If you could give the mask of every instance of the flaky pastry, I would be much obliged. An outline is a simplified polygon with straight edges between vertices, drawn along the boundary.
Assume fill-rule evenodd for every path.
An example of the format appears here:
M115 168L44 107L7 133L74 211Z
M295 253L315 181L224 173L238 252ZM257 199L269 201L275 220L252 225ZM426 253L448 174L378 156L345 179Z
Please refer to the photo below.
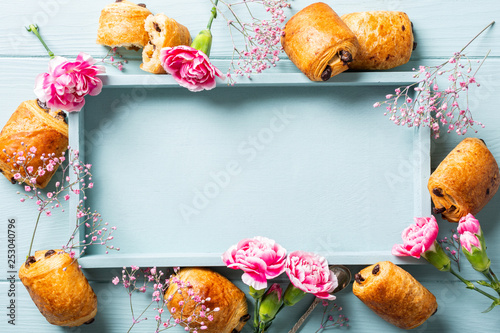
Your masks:
M231 282L220 274L205 268L184 268L175 276L180 280L191 285L191 290L202 299L210 298L211 299L203 304L208 308L213 309L217 307L220 309L213 314L213 321L205 320L204 322L208 329L201 331L207 333L236 333L241 331L243 327L250 318L247 305L245 294ZM173 307L184 311L177 310L172 314L174 318L181 318L185 319L194 314L198 314L200 309L192 299L187 294L186 290L182 290L182 295L178 293L178 284L172 283L165 293L165 299L171 299L167 305L170 312ZM181 306L178 302L186 302Z
M360 12L343 15L341 18L355 35L359 43L359 48L355 59L349 64L349 68L363 70L383 70L393 68L404 64L408 62L411 56L414 45L414 40L411 21L406 13L395 11L372 11L370 12Z
M434 295L422 285L410 274L400 267L388 261L384 261L367 267L355 275L355 280L353 284L353 293L367 306L383 319L396 326L403 329L411 329L419 326L424 323L427 319L437 311L438 304Z
M21 103L14 113L13 113L0 133L0 172L13 183L17 183L13 175L19 172L23 178L26 176L25 170L13 165L17 159L8 158L20 152L27 153L26 147L32 147L36 148L35 158L31 159L27 166L32 166L35 174L39 167L43 167L44 163L41 158L43 154L46 157L51 156L60 157L64 151L68 148L68 126L66 122L66 114L62 111L52 111L43 104L35 100L29 100ZM52 171L46 170L44 174L36 178L36 184L28 183L43 189L49 182L57 168Z
M148 34L149 38L148 44L143 48L142 58L143 62L140 66L140 68L148 72L156 74L162 74L167 73L161 65L160 56L160 52L163 47L173 47L181 45L187 45L191 44L191 39L190 34L187 28L173 19L170 18L163 14L156 14L148 17L145 22L145 28Z
M67 326L71 327L92 323L97 312L97 297L80 269L77 261L71 258L69 254L65 253L60 250L50 250L46 251L36 251L34 256L29 257L25 264L21 265L19 272L19 278L29 293L33 301L39 310L49 323L60 326Z
M482 209L496 193L500 185L499 167L494 157L482 140L475 138L466 138L456 146L440 164L431 175L428 182L428 189L435 207L433 210L434 214L442 214L443 218L451 222L459 222L460 218L470 213L474 215Z
M359 46L356 38L354 34L340 18L333 9L324 3L319 2L309 5L297 13L286 23L281 41L283 47L285 52L293 63L312 81L325 81L338 74L348 69L348 64L356 58Z
M137 50L144 47L148 42L148 35L144 27L145 21L148 16L152 14L144 4L137 4L124 0L119 0L106 6L101 12L99 20L99 25L97 35L97 43L111 47L124 47L128 49L133 49Z

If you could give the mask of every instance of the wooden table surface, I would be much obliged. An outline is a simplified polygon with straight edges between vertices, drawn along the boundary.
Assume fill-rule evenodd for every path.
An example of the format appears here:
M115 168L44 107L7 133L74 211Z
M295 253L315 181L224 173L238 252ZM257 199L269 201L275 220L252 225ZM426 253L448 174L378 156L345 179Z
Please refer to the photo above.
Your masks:
M73 2L66 0L29 1L3 3L0 18L0 124L4 124L22 101L34 98L33 88L36 75L46 71L48 58L41 44L24 27L32 23L38 23L46 42L57 55L73 58L82 50L98 60L106 55L108 49L95 43L97 24L100 11L107 1L90 0L85 2ZM131 322L127 293L110 282L120 271L115 268L92 268L83 269L98 297L99 312L93 325L69 329L49 325L38 311L17 276L14 284L16 307L15 326L8 324L7 307L11 299L7 294L12 287L7 262L7 226L9 219L16 219L16 231L17 271L27 253L36 215L36 205L29 203L20 204L16 191L21 189L4 179L0 179L0 306L0 332L126 332ZM349 1L327 1L340 15L351 12L373 10L398 10L407 12L413 22L418 46L409 63L395 70L393 74L381 73L382 80L419 65L436 65L448 59L488 23L500 19L500 4L494 0L467 1L463 0L421 1L373 0ZM485 314L480 313L490 305L487 299L467 289L450 274L439 272L428 265L416 265L410 260L404 267L436 296L439 306L439 311L415 332L496 332L500 324L499 308ZM498 96L500 89L500 29L494 25L467 49L468 58L479 60L490 50L492 51L476 78L483 86L470 90L469 101L475 118L487 125L477 133L469 132L466 136L483 138L495 157L500 158L500 120ZM192 35L204 28L211 6L210 0L150 1L146 4L155 13L164 12L188 27ZM400 331L378 317L356 298L349 287L338 295L337 303L343 307L342 313L350 318L350 332ZM500 197L498 193L477 216L482 224L493 269L500 270ZM289 83L279 77L294 78L296 85L312 89L312 83L308 83L285 56L265 78L254 77L263 97L273 95L273 86L283 89ZM49 249L66 242L69 233L68 214L59 212L44 222L36 236L36 249ZM211 57L215 63L227 66L231 48L223 20L216 20L213 27L214 41ZM447 154L463 138L449 133L437 140L431 139L431 169L435 168ZM279 316L270 332L287 332L313 299L309 297ZM107 71L119 80L121 76L139 75L142 79L146 74L139 69L139 53L128 51L123 54L131 60L123 74L108 66ZM221 82L215 91L202 93L209 97L213 94L232 95L232 89L243 95L242 89L252 89L250 84L227 88ZM301 332L316 332L322 313L318 308L304 326ZM215 268L233 280L242 290L247 289L240 281L241 273L221 267ZM400 177L405 177L405 159L398 165L386 165L389 171ZM306 0L294 0L287 17L314 1ZM147 224L141 223L138 235L143 241L159 231L148 230ZM151 321L137 326L132 332L153 332ZM472 280L481 278L466 266L462 271L465 277ZM354 98L360 82L354 77L348 95ZM449 229L457 226L440 220L441 234L446 235ZM349 265L354 274L365 265L373 263L371 259L362 264ZM390 193L385 193L386 207L381 209L390 210L391 200ZM147 302L146 296L137 298L139 307ZM366 230L359 228L360 239L367 238ZM375 200L380 193L366 193ZM164 241L168 241L168 229L159 232L165 233ZM376 226L384 229L384 221L378 221ZM115 88L112 93L119 97L120 88ZM141 173L130 165L130 173ZM147 221L148 211L141 213ZM371 106L374 100L366 100L367 105ZM336 88L334 83L324 87ZM335 236L327 242L335 243ZM243 332L251 332L248 325ZM250 227L241 223L241 229ZM411 218L402 225L412 223ZM401 127L400 131L412 131ZM134 195L128 192L119 195ZM178 333L182 329L171 329Z

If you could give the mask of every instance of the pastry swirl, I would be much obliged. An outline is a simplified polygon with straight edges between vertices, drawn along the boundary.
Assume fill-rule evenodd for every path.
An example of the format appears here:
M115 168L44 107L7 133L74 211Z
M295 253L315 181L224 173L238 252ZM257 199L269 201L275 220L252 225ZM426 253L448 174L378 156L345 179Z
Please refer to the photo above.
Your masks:
M173 47L181 45L187 45L191 44L191 39L190 34L187 28L173 19L170 18L163 14L156 14L148 17L145 22L145 28L148 34L149 38L148 44L143 48L142 58L143 62L140 66L141 69L148 72L156 74L165 74L166 72L161 64L160 57L160 52L163 47Z

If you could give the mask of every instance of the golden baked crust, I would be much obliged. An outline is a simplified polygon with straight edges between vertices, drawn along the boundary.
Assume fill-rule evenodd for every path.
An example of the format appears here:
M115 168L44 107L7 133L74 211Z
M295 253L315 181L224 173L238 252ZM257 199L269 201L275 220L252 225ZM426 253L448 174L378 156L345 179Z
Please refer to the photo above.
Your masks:
M165 74L166 72L161 64L160 57L160 52L163 47L174 47L180 45L191 45L191 37L188 29L174 20L163 14L159 14L148 17L145 22L145 28L149 36L149 43L144 47L142 55L143 62L139 67L145 71L157 74Z
M407 272L401 268L388 261L384 261L367 267L362 270L355 276L355 280L353 284L353 293L367 306L383 319L396 326L403 329L411 329L417 327L423 323L432 315L436 312L438 307L435 296L423 286ZM376 268L378 265L378 273Z
M343 15L341 18L357 37L359 44L359 49L356 58L349 64L349 68L364 70L383 70L393 68L404 64L408 62L412 53L414 39L412 29L411 22L406 13L395 11L373 11L371 12L360 12Z
M15 183L14 174L19 171L23 177L27 174L22 170L17 170L12 159L8 163L8 156L13 156L13 153L24 151L26 146L33 147L37 149L35 158L28 164L36 170L44 165L41 157L44 153L46 157L50 154L55 154L55 157L60 157L68 146L68 126L65 120L66 114L62 111L53 112L48 109L42 109L38 104L36 100L23 101L10 118L0 133L0 170L9 181ZM49 182L56 170L51 172L47 171L43 176L38 176L36 186L43 189ZM24 143L24 147L20 144Z
M500 183L499 167L495 159L482 140L475 138L466 138L456 146L440 164L430 177L428 183L428 189L435 207L433 212L437 214L441 213L443 218L451 222L458 222L460 218L470 213L474 215L482 209L496 193L499 187Z
M186 283L189 282L195 294L204 299L210 296L211 300L204 303L204 305L211 309L217 307L221 310L213 314L214 318L211 322L206 319L205 323L208 329L201 331L207 333L229 333L240 332L249 319L247 303L245 294L226 278L215 272L205 268L184 268L177 274L177 278ZM184 297L177 293L178 288L177 284L172 283L165 293L165 300L173 295L172 300L167 304L169 311L174 307L180 310L179 302L187 299L184 305L183 318L185 319L190 316L193 312L198 313L199 308L195 310L196 303L189 298L186 291L183 291ZM181 314L179 310L173 314L173 318L180 318Z
M293 63L312 81L325 81L334 76L348 69L348 63L356 58L359 45L357 40L354 34L340 18L331 7L324 3L319 2L309 5L291 17L285 26L281 42L285 52Z
M37 262L22 264L19 273L19 278L28 291L33 301L47 321L54 325L72 327L92 322L97 312L97 298L95 294L81 270L78 266L78 262L70 257L67 253L59 252L62 250L55 250L53 254L45 250L43 251L36 251L34 258Z
M101 12L97 34L97 43L111 47L125 47L128 49L139 49L144 47L148 42L148 36L144 27L144 23L147 17L152 14L145 6L140 6L126 0L108 4Z

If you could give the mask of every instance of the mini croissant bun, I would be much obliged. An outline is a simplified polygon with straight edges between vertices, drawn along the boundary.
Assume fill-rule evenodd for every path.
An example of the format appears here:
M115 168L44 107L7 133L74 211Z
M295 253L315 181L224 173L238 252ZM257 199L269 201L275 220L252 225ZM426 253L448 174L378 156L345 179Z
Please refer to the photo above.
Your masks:
M53 325L73 327L92 323L97 312L97 297L80 269L77 261L71 258L69 254L65 253L60 250L50 250L46 251L36 251L35 255L28 258L25 264L22 265L19 271L19 278L28 291L33 301L47 321Z
M12 156L22 151L25 155L27 154L26 147L36 149L35 153L35 157L30 160L27 166L32 166L35 171L32 173L37 174L38 167L43 167L44 162L41 160L42 154L46 157L53 154L59 158L68 147L68 126L66 122L66 114L62 111L51 111L42 103L37 100L30 100L21 103L17 109L12 115L0 133L0 172L10 181L15 184L16 182L14 175L19 172L23 178L26 177L26 172L15 165L16 161ZM46 186L55 172L56 168L52 171L45 170L45 173L36 177L36 184L28 184L43 188Z

